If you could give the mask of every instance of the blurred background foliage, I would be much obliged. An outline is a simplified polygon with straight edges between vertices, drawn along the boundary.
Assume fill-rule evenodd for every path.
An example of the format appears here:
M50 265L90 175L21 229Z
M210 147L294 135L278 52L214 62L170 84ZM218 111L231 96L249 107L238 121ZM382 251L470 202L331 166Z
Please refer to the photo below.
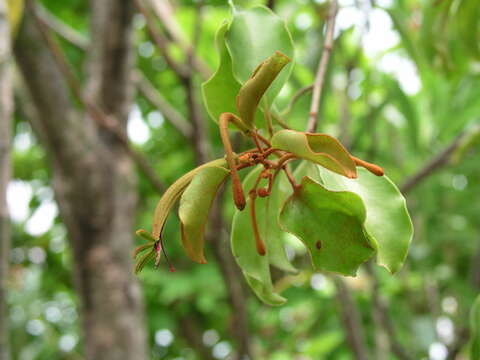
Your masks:
M385 359L400 358L391 349L394 342L403 349L410 359L468 359L468 312L480 287L480 184L478 132L480 108L480 7L477 0L342 0L337 18L336 38L321 108L321 131L339 137L358 157L381 164L396 183L402 184L463 133L476 137L444 167L425 178L406 195L415 226L415 235L406 264L398 274L391 276L382 268L361 268L358 277L344 279L359 313L363 335L372 358ZM44 153L27 122L29 104L19 105L15 111L14 178L9 187L9 206L13 221L9 305L14 359L82 359L82 343L71 274L72 262L65 229L58 215ZM170 217L164 233L168 253L177 270L171 274L163 264L157 271L148 265L140 276L144 292L151 359L202 359L202 355L183 336L186 319L212 358L226 360L236 349L229 330L231 318L225 283L207 243L207 265L197 265L188 260L181 249L177 215ZM253 352L256 359L353 359L341 315L349 312L339 300L336 280L329 275L305 270L296 277L277 278L276 286L289 301L279 309L265 306L249 292L247 306ZM196 165L193 146L142 93L138 91L128 126L129 137L138 149L146 155L163 182L169 184ZM328 3L321 0L279 0L269 2L286 21L296 47L296 63L291 77L275 104L280 111L285 108L296 91L312 83L322 48L322 28L328 12ZM185 90L149 37L143 16L135 15L136 67L181 117L188 120ZM202 8L201 32L196 52L211 70L217 68L218 58L214 45L215 30L230 13L229 5L223 0L202 1L171 0L174 11L172 17L188 43L192 40L199 3ZM87 40L89 8L83 0L43 0L42 4L48 12ZM150 229L152 212L160 196L139 173L137 228ZM304 94L285 118L290 127L301 130L305 129L311 94ZM86 54L78 45L59 37L62 47L71 63L80 75ZM309 260L301 246L293 240L288 243L288 253L299 269L310 269ZM220 157L223 153L217 127L204 112L213 156ZM224 203L225 223L230 224L233 207L227 193ZM379 317L385 307L395 334L390 335ZM168 44L175 59L185 60L184 51L173 42ZM266 2L243 0L235 3L246 7Z

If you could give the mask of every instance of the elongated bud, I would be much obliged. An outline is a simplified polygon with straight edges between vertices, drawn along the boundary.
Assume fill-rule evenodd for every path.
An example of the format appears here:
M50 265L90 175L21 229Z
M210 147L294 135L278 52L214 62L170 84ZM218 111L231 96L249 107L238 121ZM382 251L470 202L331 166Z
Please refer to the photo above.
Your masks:
M235 176L232 175L233 197L235 205L239 210L243 210L246 206L246 202L242 187L238 176L239 175Z
M379 166L365 161L360 159L353 156L351 156L356 165L359 166L363 167L372 173L378 176L383 176L384 174L384 169Z
M255 238L256 244L257 253L262 256L266 255L266 250L265 245L260 235L257 222L255 208L256 190L252 189L249 193L250 201L250 212L252 223L253 230Z

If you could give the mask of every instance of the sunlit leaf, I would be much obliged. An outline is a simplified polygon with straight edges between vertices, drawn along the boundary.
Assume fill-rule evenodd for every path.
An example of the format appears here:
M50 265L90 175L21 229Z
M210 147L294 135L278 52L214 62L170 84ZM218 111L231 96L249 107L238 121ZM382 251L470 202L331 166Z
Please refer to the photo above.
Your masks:
M284 21L267 8L262 6L258 6L247 10L235 11L231 25L225 36L228 49L232 59L233 71L234 75L239 82L243 84L249 79L258 65L278 50L292 60L294 57L294 48L292 39ZM276 96L287 80L294 64L290 63L286 67L275 80L269 88L265 96L269 104L271 105Z
M181 226L182 244L188 255L192 260L201 263L206 263L203 250L204 244L204 234L205 226L211 206L220 185L224 182L230 171L222 167L211 166L204 168L196 174L180 198L179 215Z
M352 276L356 274L357 268L374 254L374 250L364 230L363 225L366 215L364 204L358 195L351 192L333 192L326 189L321 185L308 177L304 177L301 186L285 203L280 214L280 224L282 228L301 239L307 247L310 253L313 265L320 270L330 271Z
M292 130L280 130L271 138L272 146L279 149L290 152L301 158L312 161L330 170L342 175L352 178L356 178L356 167L354 162L347 151L339 141L332 137L326 134L316 134L300 132Z
M337 191L350 191L356 194L362 199L366 209L365 229L375 241L377 246L377 260L379 264L386 267L390 272L394 273L400 269L406 257L413 234L413 226L406 207L406 201L393 182L386 176L376 176L362 168L358 168L358 179L348 179L319 167L324 185L327 189Z

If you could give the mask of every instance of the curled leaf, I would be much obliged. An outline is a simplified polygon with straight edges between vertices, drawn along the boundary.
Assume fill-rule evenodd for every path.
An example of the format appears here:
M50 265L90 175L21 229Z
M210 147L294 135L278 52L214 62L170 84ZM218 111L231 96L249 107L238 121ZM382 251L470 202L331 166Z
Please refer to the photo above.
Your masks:
M196 173L191 182L184 192L180 199L179 216L181 223L181 228L182 244L188 255L192 260L201 263L206 263L203 252L204 240L204 231L210 208L220 185L225 181L230 171L222 167L211 166L202 169Z
M304 177L300 186L292 196L285 202L279 217L281 227L301 239L309 250L313 265L320 270L335 272L345 275L355 276L358 267L372 256L375 251L363 227L366 216L365 206L359 196L351 192L335 192L327 190L321 185L308 177Z
M258 65L274 53L278 51L284 54L290 59L294 59L294 47L292 39L284 20L267 8L263 6L257 6L247 10L235 11L233 15L233 19L229 29L225 35L226 44L232 60L232 69L235 78L242 84L247 82ZM280 73L264 95L267 100L268 104L272 105L275 98L288 79L293 67L291 62L285 70Z
M166 190L157 204L154 215L152 236L155 240L159 239L164 225L170 211L174 204L180 197L183 192L190 183L195 175L200 171L205 168L214 166L219 167L225 167L226 163L225 159L218 159L204 164L192 170L181 177Z
M287 56L278 51L277 51L261 63L241 88L236 99L236 103L239 115L246 126L251 129L255 127L255 115L259 103L262 97L283 68L291 61Z
M340 142L334 138L326 134L314 133L307 133L290 130L279 130L271 139L272 146L281 150L287 151L299 157L316 163L334 172L349 178L357 178L356 166L350 155Z

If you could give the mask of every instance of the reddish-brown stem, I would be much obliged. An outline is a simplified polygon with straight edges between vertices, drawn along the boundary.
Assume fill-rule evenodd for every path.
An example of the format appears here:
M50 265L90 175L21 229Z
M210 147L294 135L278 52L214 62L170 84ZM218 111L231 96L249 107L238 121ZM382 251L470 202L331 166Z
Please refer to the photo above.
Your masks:
M254 141L257 147L261 154L264 150L263 149L261 146L261 145L258 139L258 135L255 131L253 134L252 132L252 138Z
M239 210L244 210L246 203L243 191L234 158L233 153L232 147L230 141L228 131L228 124L231 120L233 114L227 113L220 114L219 125L221 138L224 146L226 157L227 162L231 172L232 184L233 196L234 202L236 206Z
M274 148L270 148L268 149L263 153L263 157L266 158L273 153L279 151L279 149Z
M252 223L256 244L257 253L262 256L266 255L266 250L265 245L260 235L256 218L255 205L255 200L257 195L256 193L256 189L252 189L249 193L250 203L250 212Z
M263 188L258 189L257 192L258 196L262 197L266 197L269 196L272 190L273 182L273 176L271 172L268 172L267 175L268 180L268 184L267 189Z
M278 160L277 164L277 168L280 168L288 161L296 158L297 157L293 154L289 153L284 155Z
M296 191L299 187L299 186L296 182L290 170L287 166L287 164L285 164L282 168L282 169L285 173L286 174L289 181L294 191Z
M379 166L365 161L360 159L353 156L351 156L352 160L354 161L356 165L363 167L372 173L378 176L383 176L384 174L384 169Z
M269 140L267 139L257 132L256 134L260 140L266 144L269 149L272 146Z

